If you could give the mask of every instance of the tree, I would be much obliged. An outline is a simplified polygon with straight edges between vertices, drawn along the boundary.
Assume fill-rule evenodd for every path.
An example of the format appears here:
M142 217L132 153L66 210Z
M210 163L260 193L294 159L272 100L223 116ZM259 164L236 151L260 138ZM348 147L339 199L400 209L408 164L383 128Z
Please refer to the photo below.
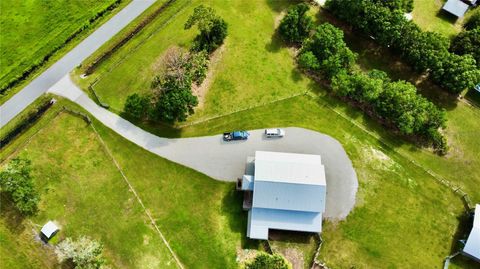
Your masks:
M72 261L76 269L97 269L102 268L105 262L102 254L103 248L102 244L85 236L82 236L76 241L70 238L67 238L58 244L55 251L60 262L68 261Z
M387 7L391 10L400 10L400 11L408 13L413 11L413 0L371 0L374 2L383 6Z
M270 255L266 253L259 253L251 262L246 264L245 268L248 269L291 269L291 265L281 256L277 254Z
M188 19L184 27L187 30L196 25L200 31L200 34L196 36L193 47L193 50L198 51L206 50L209 54L212 52L222 44L224 40L227 35L227 24L222 18L218 16L212 8L201 5L195 8L193 13Z
M22 214L29 215L34 215L38 210L38 205L40 197L34 186L33 180L31 176L31 160L24 158L16 157L9 162L3 171L0 172L0 189L4 192L8 193L12 199L14 204Z
M128 114L137 119L141 119L146 117L150 107L150 98L147 96L135 93L133 94L128 96L125 103L124 108L124 112Z
M177 79L177 77L168 75L158 81L160 82L154 88L155 95L154 98L157 101L154 101L155 105L151 111L150 118L157 119L172 123L176 121L185 121L188 115L192 114L194 110L193 109L198 103L197 97L192 94L191 87L192 80L187 76L186 81Z
M319 70L320 66L320 64L317 59L315 55L310 51L305 51L298 56L298 62L299 66L308 70L316 71Z
M451 46L452 51L459 55L470 54L476 61L477 66L480 67L480 26L471 30L463 31L456 36L453 40Z
M313 19L305 13L310 9L308 5L304 3L301 3L294 6L289 9L286 15L282 20L279 26L279 32L282 37L286 42L293 43L301 43L308 37L311 30L313 26Z
M471 30L473 30L477 28L480 28L480 10L476 10L478 11L475 11L465 23L464 25L464 29L468 31Z
M319 69L329 78L333 77L336 74L343 70L350 70L356 59L356 54L351 51L346 45L343 39L344 36L341 30L328 23L325 23L318 26L310 39L306 41L304 46L302 49L302 53L310 52L316 57L319 64Z

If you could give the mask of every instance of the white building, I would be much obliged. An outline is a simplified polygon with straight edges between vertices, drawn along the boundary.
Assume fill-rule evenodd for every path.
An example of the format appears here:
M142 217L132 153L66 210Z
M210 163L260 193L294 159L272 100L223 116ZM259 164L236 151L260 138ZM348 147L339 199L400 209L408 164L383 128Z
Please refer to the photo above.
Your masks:
M474 217L473 226L463 250L464 254L471 257L480 262L480 204L477 204L475 209L475 213Z
M238 183L238 189L245 191L244 209L249 210L248 218L247 237L254 239L268 239L268 234L270 229L312 232L319 233L322 227L322 215L325 211L326 189L325 171L319 155L313 155L257 151L254 158L248 157L246 173Z
M41 232L41 233L47 240L53 237L59 230L59 229L55 223L51 221L49 221L42 227Z

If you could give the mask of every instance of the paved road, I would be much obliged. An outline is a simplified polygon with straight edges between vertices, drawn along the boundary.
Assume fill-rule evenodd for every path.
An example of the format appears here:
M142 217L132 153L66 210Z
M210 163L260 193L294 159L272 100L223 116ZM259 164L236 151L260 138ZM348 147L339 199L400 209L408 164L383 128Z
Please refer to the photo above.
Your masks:
M29 84L0 107L0 128L2 127L23 110L36 99L48 90L52 86L94 52L102 45L117 33L156 1L154 0L133 0L133 1L74 48Z
M250 131L251 136L247 141L237 142L223 142L221 135L203 137L172 139L158 137L145 131L111 112L99 106L74 84L67 75L48 91L66 97L80 105L105 125L132 142L149 151L170 160L192 168L218 180L233 181L243 175L247 156L254 156L255 150L279 151L297 153L320 154L326 170L327 186L327 196L325 217L333 219L344 219L353 207L358 186L357 178L351 162L340 143L329 136L310 130L299 128L286 128L286 137L279 139L265 139L262 134L264 130L256 130Z

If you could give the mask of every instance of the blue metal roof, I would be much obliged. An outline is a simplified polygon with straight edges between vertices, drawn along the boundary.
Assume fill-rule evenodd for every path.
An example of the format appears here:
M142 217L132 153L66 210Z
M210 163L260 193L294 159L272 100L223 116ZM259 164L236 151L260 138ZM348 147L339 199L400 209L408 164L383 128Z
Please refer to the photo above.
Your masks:
M442 9L458 17L463 17L469 7L469 5L459 0L448 0L446 4L444 5Z

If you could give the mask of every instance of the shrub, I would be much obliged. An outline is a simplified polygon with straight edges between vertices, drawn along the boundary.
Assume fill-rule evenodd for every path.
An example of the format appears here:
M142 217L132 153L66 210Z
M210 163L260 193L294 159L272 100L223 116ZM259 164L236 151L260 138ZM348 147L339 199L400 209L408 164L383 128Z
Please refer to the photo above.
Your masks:
M286 42L293 43L301 43L308 37L311 30L313 26L313 19L305 13L310 9L308 5L304 3L301 3L294 6L289 9L286 15L282 20L279 26L279 32L281 36Z
M76 269L95 269L102 268L105 262L102 254L103 248L102 244L85 236L81 236L77 241L72 240L71 238L67 238L58 244L55 251L60 262L68 261L72 261Z
M148 97L146 96L142 96L136 93L133 94L127 97L124 107L124 112L137 119L141 119L146 117L150 106L150 102Z
M281 256L277 254L270 255L266 253L259 253L254 259L254 260L249 263L246 264L245 268L248 269L291 269L291 265Z
M299 66L308 70L311 70L315 71L319 70L320 66L320 65L317 59L314 54L310 51L305 51L298 56L298 62Z
M222 44L224 40L227 35L227 24L222 18L218 16L212 8L201 5L194 8L194 13L190 16L185 24L184 28L189 29L196 24L201 33L195 37L193 48L192 49L196 51L200 51L204 50L210 53L212 52Z
M200 85L206 77L207 76L208 68L209 61L207 52L203 50L203 51L198 52L190 54L189 59L187 63L187 69L191 77L193 82L197 85Z
M28 159L16 157L9 162L3 171L0 172L0 187L2 191L8 193L16 207L22 214L29 215L34 215L38 211L39 195L34 186L33 180L31 176L31 161Z

